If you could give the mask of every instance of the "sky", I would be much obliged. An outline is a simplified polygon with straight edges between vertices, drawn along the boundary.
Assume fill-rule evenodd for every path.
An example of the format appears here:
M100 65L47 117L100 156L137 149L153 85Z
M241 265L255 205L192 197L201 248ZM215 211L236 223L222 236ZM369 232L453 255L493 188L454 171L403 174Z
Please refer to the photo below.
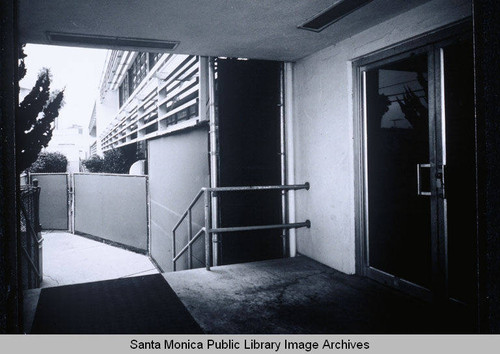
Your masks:
M36 81L39 71L44 67L49 68L52 74L51 91L65 88L64 99L65 103L59 114L59 128L64 128L75 124L83 126L85 135L88 131L88 126L94 103L98 96L98 88L107 51L108 50L42 45L27 44L24 51L27 56L25 60L27 74L20 83L20 87L31 89Z

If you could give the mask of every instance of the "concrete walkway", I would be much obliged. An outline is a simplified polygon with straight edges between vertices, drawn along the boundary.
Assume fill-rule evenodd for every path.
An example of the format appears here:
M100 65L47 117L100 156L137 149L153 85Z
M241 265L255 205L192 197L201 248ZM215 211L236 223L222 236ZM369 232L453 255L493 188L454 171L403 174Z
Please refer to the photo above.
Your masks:
M44 277L41 288L112 279L124 277L158 273L156 269L147 256L128 251L121 248L115 247L80 236L65 232L55 231L43 232L43 269Z
M32 289L24 292L24 314L25 332L29 334L40 294L41 288L90 282L159 273L147 256L135 253L63 231L46 231L42 233L43 240L43 280L39 289Z
M465 308L434 305L403 294L367 278L344 274L303 256L299 257L214 267L208 272L204 268L162 274L206 334L273 334L369 333L471 333L471 317ZM45 235L44 251L46 279L43 286L60 285L155 273L156 271L146 256L136 254L67 233L54 232ZM25 331L29 333L41 289L25 292Z
M356 333L360 334L393 333L411 334L416 333L468 333L472 331L470 314L460 308L433 305L401 293L367 278L354 275L346 275L304 256L299 257L214 267L209 271L199 269L162 274L198 323L207 334L322 334Z

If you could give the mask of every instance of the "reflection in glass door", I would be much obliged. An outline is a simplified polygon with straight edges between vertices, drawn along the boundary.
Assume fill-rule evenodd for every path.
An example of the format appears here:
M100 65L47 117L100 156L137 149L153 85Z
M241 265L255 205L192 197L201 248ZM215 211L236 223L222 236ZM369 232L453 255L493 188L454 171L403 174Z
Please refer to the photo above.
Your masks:
M406 281L424 288L430 288L432 275L431 266L431 213L429 175L430 170L429 147L429 92L428 57L427 53L415 55L365 71L365 111L367 142L367 162L369 233L367 249L369 265L372 270L391 277L393 281Z

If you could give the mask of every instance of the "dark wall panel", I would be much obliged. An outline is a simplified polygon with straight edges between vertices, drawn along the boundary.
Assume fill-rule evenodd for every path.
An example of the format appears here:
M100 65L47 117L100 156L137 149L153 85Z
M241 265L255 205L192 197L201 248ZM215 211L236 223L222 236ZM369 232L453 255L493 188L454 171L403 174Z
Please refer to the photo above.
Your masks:
M280 159L280 76L281 62L249 60L217 60L217 88L220 158L219 186L279 185L281 180ZM281 200L279 190L266 192L245 192L221 193L219 197L220 207L220 223L222 227L276 224L281 223ZM223 233L220 251L222 264L237 263L282 257L281 230Z

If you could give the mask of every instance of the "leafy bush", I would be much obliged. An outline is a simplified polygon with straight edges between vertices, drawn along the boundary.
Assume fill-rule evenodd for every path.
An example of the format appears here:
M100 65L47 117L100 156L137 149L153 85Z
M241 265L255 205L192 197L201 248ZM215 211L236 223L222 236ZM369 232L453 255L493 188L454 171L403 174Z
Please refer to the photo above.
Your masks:
M112 173L127 174L130 166L127 161L127 160L121 151L122 150L115 149L104 152L103 167L103 172Z
M89 159L85 160L82 161L82 163L89 172L96 173L103 172L103 158L97 155L92 155Z
M86 160L82 161L83 164L89 172L98 173L108 173L127 174L131 164L121 151L117 149L115 149L104 152L104 159L99 156L95 155Z
M61 153L57 152L41 152L38 156L37 160L33 163L29 169L30 173L55 173L66 172L68 163L66 156Z

